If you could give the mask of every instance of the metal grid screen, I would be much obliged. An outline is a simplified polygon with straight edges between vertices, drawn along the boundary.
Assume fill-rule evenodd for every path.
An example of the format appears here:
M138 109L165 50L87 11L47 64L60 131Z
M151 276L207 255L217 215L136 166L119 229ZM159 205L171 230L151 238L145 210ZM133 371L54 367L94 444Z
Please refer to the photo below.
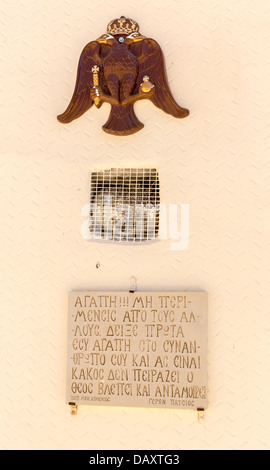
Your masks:
M111 169L92 172L91 177L90 216L90 221L89 228L92 238L105 240L129 242L148 241L157 238L159 227L159 206L160 202L159 181L158 173L156 169L146 169L122 168L120 169Z

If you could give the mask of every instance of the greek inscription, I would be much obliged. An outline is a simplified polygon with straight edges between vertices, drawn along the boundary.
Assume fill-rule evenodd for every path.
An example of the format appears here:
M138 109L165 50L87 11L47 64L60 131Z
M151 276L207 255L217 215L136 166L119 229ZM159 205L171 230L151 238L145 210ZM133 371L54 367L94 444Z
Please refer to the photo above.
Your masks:
M68 352L67 371L67 402L72 401L78 404L116 406L143 406L196 409L207 407L206 358L206 294L198 292L172 293L149 292L123 293L106 293L70 292L69 298Z

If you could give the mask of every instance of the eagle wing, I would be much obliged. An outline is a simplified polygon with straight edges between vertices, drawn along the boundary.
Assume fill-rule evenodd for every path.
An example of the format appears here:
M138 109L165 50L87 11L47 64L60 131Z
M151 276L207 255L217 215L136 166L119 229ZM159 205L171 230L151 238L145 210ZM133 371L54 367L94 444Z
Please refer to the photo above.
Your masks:
M143 78L145 75L149 76L150 81L155 85L155 94L150 98L154 105L161 109L165 112L177 118L183 118L189 115L189 111L179 106L174 99L170 90L166 74L165 62L162 51L159 45L154 39L146 38L141 42L140 55L138 55L139 50L135 43L132 51L132 47L130 51L136 55L139 63L139 69L137 79L137 90L139 89L139 85L143 82Z
M92 41L86 45L81 54L78 66L76 82L74 92L70 102L67 108L63 114L57 116L57 119L62 123L68 123L78 118L93 106L93 101L90 95L90 90L93 86L93 77L92 68L94 65L98 65L100 69L99 74L99 83L101 87L104 86L104 77L102 65L103 61L101 54L101 45L96 41Z

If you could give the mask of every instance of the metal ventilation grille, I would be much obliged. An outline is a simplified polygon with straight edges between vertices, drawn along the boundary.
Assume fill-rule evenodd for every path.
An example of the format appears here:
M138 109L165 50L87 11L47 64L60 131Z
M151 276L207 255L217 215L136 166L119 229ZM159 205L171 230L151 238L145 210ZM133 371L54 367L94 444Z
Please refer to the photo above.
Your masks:
M130 242L135 241L145 241L152 240L157 237L159 226L159 209L160 199L158 174L156 169L141 169L123 168L121 169L111 169L93 172L91 178L90 219L89 229L95 239L99 239Z

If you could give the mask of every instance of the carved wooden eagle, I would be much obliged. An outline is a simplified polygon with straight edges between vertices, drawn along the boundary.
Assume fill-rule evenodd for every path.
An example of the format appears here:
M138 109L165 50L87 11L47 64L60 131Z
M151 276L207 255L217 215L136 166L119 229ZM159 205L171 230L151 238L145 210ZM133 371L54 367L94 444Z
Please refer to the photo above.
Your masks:
M80 117L95 103L98 108L105 102L111 103L111 111L108 119L103 128L105 132L115 135L127 135L135 133L145 126L137 119L133 107L135 101L143 99L150 99L153 104L165 112L177 118L183 118L189 115L189 111L179 106L174 99L170 90L166 76L165 64L161 48L156 41L140 34L138 25L134 20L123 17L110 22L107 28L107 33L96 40L88 43L82 51L78 66L77 78L73 95L65 112L57 117L60 122L66 124Z

